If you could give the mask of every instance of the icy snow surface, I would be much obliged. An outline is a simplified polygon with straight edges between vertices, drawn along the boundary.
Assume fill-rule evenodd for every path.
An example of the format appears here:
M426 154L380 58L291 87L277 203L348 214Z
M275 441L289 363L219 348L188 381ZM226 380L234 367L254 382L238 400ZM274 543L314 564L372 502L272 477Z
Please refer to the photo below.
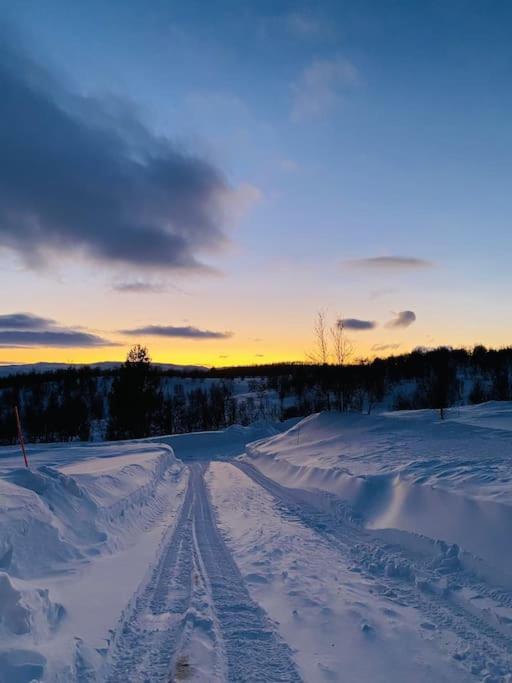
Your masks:
M111 444L29 445L30 471L23 469L17 448L0 448L0 683L62 682L143 683L182 681L342 681L347 682L474 681L508 683L512 680L512 403L493 403L452 410L443 422L433 411L386 413L375 416L323 413L281 426L265 423L221 431Z

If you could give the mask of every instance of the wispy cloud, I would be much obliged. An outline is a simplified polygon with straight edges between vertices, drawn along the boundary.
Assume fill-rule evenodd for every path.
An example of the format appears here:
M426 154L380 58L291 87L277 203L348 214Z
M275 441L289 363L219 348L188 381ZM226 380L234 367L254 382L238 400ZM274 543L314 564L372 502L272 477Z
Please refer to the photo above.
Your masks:
M338 321L338 325L343 327L343 329L357 331L362 331L375 329L377 327L377 323L374 321L366 320L351 318L346 318Z
M376 344L371 347L371 350L375 352L381 352L391 350L395 350L399 348L401 344L395 343L391 343L393 344Z
M304 69L300 77L292 86L292 110L291 115L293 120L300 121L314 119L337 107L342 103L345 93L359 82L358 70L351 62L340 56L330 59L316 59Z
M434 265L431 261L415 257L401 256L378 256L344 261L344 263L350 267L356 268L380 270L402 270L428 268Z
M416 316L414 312L410 310L406 310L397 313L393 319L386 323L385 327L390 329L397 328L404 328L408 327L416 321Z
M0 315L0 348L58 347L79 347L83 348L91 347L117 346L117 343L80 329L59 326L54 320L28 313L14 313Z
M156 294L166 292L167 286L162 283L153 282L141 280L131 280L129 281L117 282L112 285L112 288L116 291L122 293L151 293Z
M320 17L302 12L294 11L285 16L286 25L290 33L299 38L303 39L326 38L333 35L333 31L332 24L328 23Z
M138 335L156 336L193 339L197 340L216 339L226 339L232 337L234 333L227 331L222 332L218 331L204 330L191 326L173 326L149 325L130 329L120 330L122 334L135 336Z

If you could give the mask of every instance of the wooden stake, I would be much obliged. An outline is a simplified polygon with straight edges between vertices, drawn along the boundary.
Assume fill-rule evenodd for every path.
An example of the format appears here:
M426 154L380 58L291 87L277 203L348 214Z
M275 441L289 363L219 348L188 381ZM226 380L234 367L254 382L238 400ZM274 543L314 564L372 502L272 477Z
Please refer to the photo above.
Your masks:
M29 468L29 465L25 447L24 439L21 427L21 422L17 405L15 405L14 410L16 419L19 443L21 448L24 460L25 466L27 468Z

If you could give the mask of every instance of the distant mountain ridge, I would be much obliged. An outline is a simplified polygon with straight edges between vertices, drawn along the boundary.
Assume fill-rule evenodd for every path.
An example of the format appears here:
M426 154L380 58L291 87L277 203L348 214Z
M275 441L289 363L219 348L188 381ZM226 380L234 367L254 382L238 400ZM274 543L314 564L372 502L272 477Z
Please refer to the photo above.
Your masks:
M0 377L4 377L16 374L24 374L32 372L44 373L59 370L64 370L71 367L77 368L84 367L88 367L108 370L117 368L122 365L122 361L103 361L94 363L74 363L52 362L42 362L22 364L12 364L0 365ZM196 365L181 365L169 363L158 363L156 362L152 364L158 368L163 370L194 371L206 371L209 369L204 366Z

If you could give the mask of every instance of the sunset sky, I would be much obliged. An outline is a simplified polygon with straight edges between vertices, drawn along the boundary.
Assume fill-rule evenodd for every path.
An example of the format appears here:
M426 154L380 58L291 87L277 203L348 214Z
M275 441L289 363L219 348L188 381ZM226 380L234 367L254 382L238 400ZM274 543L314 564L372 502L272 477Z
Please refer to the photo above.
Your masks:
M322 308L331 322L343 317L357 358L403 352L418 346L487 344L498 346L512 344L511 294L512 211L512 4L506 0L352 0L332 2L204 2L138 1L0 0L0 362L122 360L132 342L147 343L154 361L222 365L303 359L311 346L315 313Z

